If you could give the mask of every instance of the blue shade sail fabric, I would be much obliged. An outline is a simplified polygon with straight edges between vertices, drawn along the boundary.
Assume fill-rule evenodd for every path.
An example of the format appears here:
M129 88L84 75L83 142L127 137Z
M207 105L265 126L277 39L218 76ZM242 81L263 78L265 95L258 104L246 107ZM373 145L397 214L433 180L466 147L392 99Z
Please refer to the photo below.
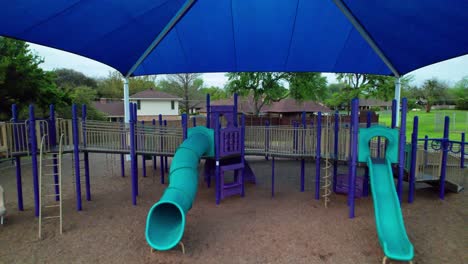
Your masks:
M196 0L145 59L133 72L129 72L132 67L173 18L181 13L188 0L134 0L130 1L102 0L67 1L63 0L29 0L7 1L1 0L0 35L16 38L67 51L99 61L132 76L169 73L246 71L299 71L367 73L388 75L392 72L337 6L330 0ZM388 0L359 1L355 0L341 0L397 71L401 75L421 67L468 53L468 0L428 0L422 1Z

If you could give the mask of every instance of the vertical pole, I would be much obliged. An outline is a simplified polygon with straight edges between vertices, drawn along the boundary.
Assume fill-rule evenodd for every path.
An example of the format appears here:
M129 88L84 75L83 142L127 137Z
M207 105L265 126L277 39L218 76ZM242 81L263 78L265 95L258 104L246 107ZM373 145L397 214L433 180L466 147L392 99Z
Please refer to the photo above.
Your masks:
M137 166L136 160L135 137L135 127L134 112L134 108L132 103L129 104L130 114L130 118L129 122L130 130L130 145L131 167L131 174L132 196L132 204L135 205L137 204L137 197L138 193L137 186L138 182L137 177L137 170L136 166Z
M120 127L121 131L122 138L121 139L121 148L124 149L125 149L126 143L125 141L126 133L124 133L125 129L125 124L122 122ZM121 177L125 177L125 156L124 154L120 154L121 168Z
M238 97L237 93L234 93L234 99L233 97L234 105L234 110L233 115L234 123L234 127L238 127L238 115L237 117L238 113Z
M274 197L275 189L275 158L276 157L272 156L271 165L272 169L271 172L271 197Z
M444 201L445 193L445 189L446 169L448 152L449 142L449 130L450 118L447 116L445 116L444 125L444 130L442 142L442 152L443 150L442 157L442 163L440 175L440 181L439 185L440 187L439 198Z
M145 154L143 154L141 155L142 159L142 167L143 177L145 177L147 176L146 169L146 159ZM146 131L143 127L141 134L142 135L141 140L143 142L139 142L140 146L144 146L145 142L144 143L145 138L143 134L144 133L146 133ZM142 120L141 122L142 128L144 125L144 120Z
M90 181L89 166L89 154L86 150L86 143L87 145L85 126L81 126L83 127L83 132L82 130L83 136L84 157L85 182L86 194L86 199L87 201L91 201ZM87 118L87 109L85 104L83 104L82 107L82 121L83 125L86 122Z
M266 120L265 123L265 133L266 131L265 140L265 159L268 160L269 158L268 154L269 150L270 134L270 125L269 120Z
M302 114L301 118L303 130L304 130L302 134L302 152L303 152L302 156L304 155L305 149L305 138L304 138L306 131L306 113L304 112L302 112ZM303 192L304 192L305 188L305 160L303 157L301 160L301 177L300 182L301 180L300 191Z
M349 218L354 218L355 214L355 201L356 179L357 161L358 149L357 151L359 122L358 111L359 101L356 97L352 102L351 133L352 137L351 138L351 154L350 152L351 160L351 173L349 179L349 189L348 193L349 201L348 201L350 206L349 211Z
M244 197L245 195L245 116L242 112L241 119L241 136L240 140L241 146L241 161L244 166L241 173L242 181L241 197Z
M136 190L136 195L138 196L139 191L138 190L138 156L137 152L138 148L138 143L139 145L138 138L136 132L138 128L137 108L137 104L136 103L132 103L134 104L131 104L133 108L132 111L133 117L134 137L135 159L134 158L135 165L134 170L135 168Z
M53 104L49 105L49 135L49 143L52 148L56 147L57 145L56 129L55 120L55 109ZM59 201L58 170L58 163L57 154L52 154L53 160L53 172L54 176L55 192L55 201Z
M35 210L35 216L38 217L39 215L39 192L38 175L37 152L37 139L36 134L35 123L34 106L30 104L29 111L29 130L30 134L29 138L31 143L31 159L32 163L33 183L34 192Z
M395 124L398 124L400 119L400 103L401 85L400 78L398 77L395 82L395 100L394 98L395 104L395 109L396 107L395 116ZM393 126L392 128L394 128Z
M392 108L391 120L391 127L393 130L396 126L397 122L397 113L399 110L397 104L398 104L396 99L394 99L393 98L392 103L391 110Z
M317 120L317 135L316 156L316 167L315 188L315 199L318 200L320 199L320 186L321 170L320 166L321 152L321 143L322 113L318 111Z
M74 155L75 177L76 199L76 203L77 211L81 211L82 209L81 190L81 181L80 166L79 143L79 136L78 119L77 108L75 104L73 104L72 107L72 122L73 140L74 150L73 155Z
M164 180L165 175L164 162L164 158L162 154L160 156L160 177L161 175L160 183L163 184L165 183L165 178ZM161 152L163 149L163 143L162 132L163 134L162 127L163 123L162 116L160 113L158 117L159 125L159 132L161 137L160 138L160 146Z
M168 156L166 156L168 155L164 156L164 162L165 172L168 173L169 171L168 160ZM164 120L164 127L167 128L167 120Z
M409 176L409 188L408 203L412 203L414 201L415 187L415 180L417 152L418 136L418 116L414 116L413 126L413 130L411 140L411 160Z
M403 97L402 103L401 116L400 121L401 121L400 125L399 152L399 165L398 163L399 169L398 174L397 191L400 202L402 201L403 185L404 170L405 160L405 155L406 133L406 125L407 115L406 117L407 109L407 99Z
M428 135L425 135L424 140L424 166L427 166L427 159L428 143Z
M188 126L187 123L188 123L187 120L187 115L188 114L184 113L182 115L182 126L183 136L183 140L187 139L187 133L188 131L187 126Z
M334 155L335 157L333 165L333 192L337 193L336 192L337 182L338 162L338 154L339 134L339 125L340 127L339 120L339 112L337 111L335 112L334 135Z
M152 156L153 170L157 170L157 156L155 155ZM154 119L152 119L152 124L155 129L156 127L156 120ZM156 129L153 130L156 131Z
M129 105L130 107L129 96L129 82L128 78L124 78L124 88L123 86L124 94L124 119L125 123L129 123L130 117L130 110Z
M461 133L461 152L460 150L461 155L460 164L460 168L464 168L465 146L466 142L465 144L465 133L463 133L465 132Z
M196 127L197 126L196 121L196 117L194 117L196 116L192 117L192 123L193 127Z
M19 155L15 156L16 176L17 194L18 206L18 210L22 211L24 210L23 201L22 181L21 168L21 159ZM16 104L12 104L12 110L13 124L14 122L13 129L14 137L13 139L15 143L15 150L18 151L19 149L19 145L20 139L19 139L17 126L18 120L18 112Z
M210 124L211 111L210 106L210 96L208 93L206 96L206 108L207 114L206 123L206 127L209 128L211 127Z
M221 196L221 188L224 186L221 186L221 181L220 160L220 151L219 147L220 143L220 130L219 117L219 113L215 113L214 123L215 139L215 190L216 202L217 206L220 202Z
M369 187L370 189L369 182L369 168L365 168L365 172L363 182L363 187L362 194L365 198L366 197L369 195ZM371 112L369 111L367 111L366 120L366 126L367 128L371 127Z

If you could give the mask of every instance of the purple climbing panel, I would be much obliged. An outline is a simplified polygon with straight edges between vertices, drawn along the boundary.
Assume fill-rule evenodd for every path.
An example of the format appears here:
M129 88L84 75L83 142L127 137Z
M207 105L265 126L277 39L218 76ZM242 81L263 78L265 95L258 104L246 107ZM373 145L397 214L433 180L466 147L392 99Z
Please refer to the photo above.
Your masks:
M336 193L343 194L347 194L348 192L348 174L337 174L336 183ZM358 198L362 197L363 191L363 187L364 177L362 176L356 176L356 180L355 197Z

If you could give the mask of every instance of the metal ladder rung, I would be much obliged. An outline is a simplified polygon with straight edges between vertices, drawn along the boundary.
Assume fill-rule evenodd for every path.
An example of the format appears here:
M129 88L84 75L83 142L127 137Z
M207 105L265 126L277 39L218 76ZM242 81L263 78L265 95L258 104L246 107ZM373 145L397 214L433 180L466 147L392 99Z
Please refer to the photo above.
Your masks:
M58 207L61 205L46 205L42 207L46 208L51 208Z
M48 195L44 195L48 197L58 196L61 194L46 194Z
M43 175L48 176L58 176L58 173L46 173Z
M59 186L59 184L51 183L47 183L43 185L54 186Z
M42 217L42 219L49 219L60 218L60 216L50 216L46 217Z
M45 165L45 167L57 167L60 165L58 164L54 164L50 165Z

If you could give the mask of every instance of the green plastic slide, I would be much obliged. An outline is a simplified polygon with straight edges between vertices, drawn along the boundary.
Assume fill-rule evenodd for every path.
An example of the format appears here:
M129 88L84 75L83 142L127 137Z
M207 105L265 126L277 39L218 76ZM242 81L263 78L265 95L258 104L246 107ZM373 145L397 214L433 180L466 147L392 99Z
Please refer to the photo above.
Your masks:
M183 236L185 225L185 214L190 210L197 191L198 181L198 167L199 161L202 156L213 156L214 148L214 134L213 130L201 126L189 129L187 139L180 145L175 154L170 168L169 177L169 185L159 201L151 207L148 214L145 234L148 244L153 248L157 250L168 250L178 245Z
M373 199L374 203L376 226L379 240L385 255L390 259L402 261L411 261L414 256L414 249L407 235L400 206L400 203L396 191L392 170L391 163L398 163L398 130L388 128L381 126L374 126L369 128L363 128L359 130L359 152L358 159L362 162L367 162ZM387 141L385 159L372 159L370 155L369 145L369 141L376 136L384 137Z

